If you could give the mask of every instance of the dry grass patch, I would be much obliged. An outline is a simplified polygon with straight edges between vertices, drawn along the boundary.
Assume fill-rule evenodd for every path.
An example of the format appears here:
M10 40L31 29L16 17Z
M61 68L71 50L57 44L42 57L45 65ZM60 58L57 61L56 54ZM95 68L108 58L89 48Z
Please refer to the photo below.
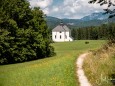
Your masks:
M115 79L115 46L114 44L110 46L106 45L102 48L96 51L94 51L91 53L89 55L86 59L84 63L84 69L86 74L88 78L92 84L94 86L113 86L112 80Z

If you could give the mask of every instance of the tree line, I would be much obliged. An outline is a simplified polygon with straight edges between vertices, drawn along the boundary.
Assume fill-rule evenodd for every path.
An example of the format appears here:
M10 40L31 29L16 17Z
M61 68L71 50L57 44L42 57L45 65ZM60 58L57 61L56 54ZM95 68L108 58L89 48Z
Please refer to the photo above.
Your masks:
M109 41L115 42L115 23L111 23L109 24L104 24L100 26L94 26L81 28L75 29L77 28L72 29L71 34L72 32L72 37L77 40L96 40L101 39L106 40L104 39L109 40L111 40Z
M44 58L47 57L52 56L56 53L54 53L54 49L50 44L51 42L49 33L48 28L46 22L44 18L45 16L42 11L39 7L30 8L30 5L28 1L26 0L1 0L0 3L0 64L7 64L21 62L27 61Z

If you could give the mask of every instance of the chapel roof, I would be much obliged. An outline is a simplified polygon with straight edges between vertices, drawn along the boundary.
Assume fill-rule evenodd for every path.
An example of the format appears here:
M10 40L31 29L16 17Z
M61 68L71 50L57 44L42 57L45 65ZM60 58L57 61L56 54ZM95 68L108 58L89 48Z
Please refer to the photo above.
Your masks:
M59 24L59 25L55 27L52 31L55 32L59 32L60 31L65 32L66 31L70 31L70 30L67 26L62 23Z

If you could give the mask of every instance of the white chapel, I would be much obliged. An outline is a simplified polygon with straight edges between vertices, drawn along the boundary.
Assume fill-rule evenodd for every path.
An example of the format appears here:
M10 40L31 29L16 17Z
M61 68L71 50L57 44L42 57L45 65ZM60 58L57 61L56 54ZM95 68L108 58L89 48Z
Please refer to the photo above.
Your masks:
M55 27L52 31L52 40L55 42L60 42L69 41L73 41L73 39L71 35L71 31L67 26L62 23L59 24L59 25Z

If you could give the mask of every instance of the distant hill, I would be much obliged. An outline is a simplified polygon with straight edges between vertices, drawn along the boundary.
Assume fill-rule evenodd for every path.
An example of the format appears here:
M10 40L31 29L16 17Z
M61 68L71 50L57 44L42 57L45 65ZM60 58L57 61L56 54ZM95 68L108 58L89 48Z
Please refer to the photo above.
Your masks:
M109 16L107 13L106 15L101 12L97 13L93 13L90 15L86 16L80 19L84 21L97 20L103 20L108 18Z
M115 22L115 18L109 19L109 21L108 20L108 16L110 15L105 15L101 12L99 13L94 13L90 15L84 17L80 19L61 19L49 16L46 17L46 19L49 29L52 29L60 23L60 21L64 21L62 22L66 24L70 27L73 28L85 27L94 26L100 26L98 25L109 23L107 22Z
M46 18L47 24L50 30L51 29L52 29L60 23L60 19L54 17L48 16Z

